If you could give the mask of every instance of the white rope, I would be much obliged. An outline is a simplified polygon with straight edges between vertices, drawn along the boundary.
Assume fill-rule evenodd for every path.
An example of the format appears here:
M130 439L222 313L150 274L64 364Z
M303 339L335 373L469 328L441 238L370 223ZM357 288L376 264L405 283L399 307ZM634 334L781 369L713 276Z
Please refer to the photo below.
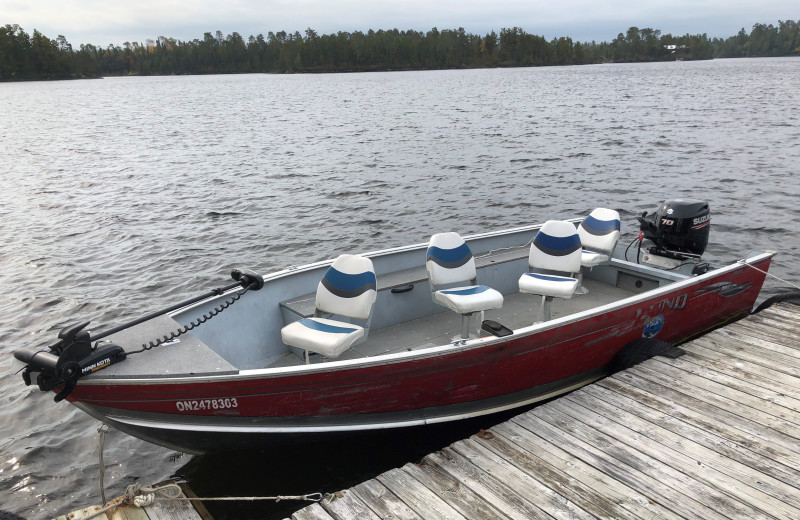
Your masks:
M99 437L99 482L102 500L105 505L106 499L104 485L104 441L106 433L109 431L109 426L102 424L98 429Z
M244 497L209 497L205 498L181 496L183 491L177 483L171 483L157 487L144 487L136 483L127 487L124 496L113 500L104 507L91 515L83 518L87 520L97 517L112 509L130 504L140 508L148 507L157 501L200 501L204 502L211 501L272 501L279 502L283 500L300 500L318 502L331 499L334 495L324 494L319 492L301 495L254 496ZM173 489L177 494L172 494Z
M797 285L781 278L768 272L756 267L746 261L752 251L750 251L747 256L743 259L739 260L738 262L768 276L796 289L800 290L800 286Z
M140 508L149 506L153 504L156 498L154 493L150 493L145 495L139 495L133 498L133 503L135 506Z
M171 483L163 486L155 487L143 487L138 484L129 485L126 491L126 498L134 501L140 497L153 497L152 501L145 505L149 505L156 501L262 501L301 500L318 502L327 497L320 492L301 495L254 496L240 497L188 497L182 496L182 491L179 485L175 483ZM173 495L170 490L175 490Z

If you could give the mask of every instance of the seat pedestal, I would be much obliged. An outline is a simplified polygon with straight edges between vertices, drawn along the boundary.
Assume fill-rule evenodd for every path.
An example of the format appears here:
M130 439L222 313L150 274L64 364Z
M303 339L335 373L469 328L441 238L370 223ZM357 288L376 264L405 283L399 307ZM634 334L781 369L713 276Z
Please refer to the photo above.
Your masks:
M542 302L539 311L538 315L540 319L533 323L548 321L551 319L551 304L553 300L554 296L542 296Z

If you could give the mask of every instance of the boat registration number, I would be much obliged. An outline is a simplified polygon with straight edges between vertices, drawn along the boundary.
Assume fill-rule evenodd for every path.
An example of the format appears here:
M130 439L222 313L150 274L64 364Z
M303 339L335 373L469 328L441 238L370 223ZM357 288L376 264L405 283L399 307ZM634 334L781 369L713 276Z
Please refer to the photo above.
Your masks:
M176 404L178 411L218 410L219 409L229 409L238 407L238 403L236 398L223 398L218 399L189 400L181 401L177 401Z

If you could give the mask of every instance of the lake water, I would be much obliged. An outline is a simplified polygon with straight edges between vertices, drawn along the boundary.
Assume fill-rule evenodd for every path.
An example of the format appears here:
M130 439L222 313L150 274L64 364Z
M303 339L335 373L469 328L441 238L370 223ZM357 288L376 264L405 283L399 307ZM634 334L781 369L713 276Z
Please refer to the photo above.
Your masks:
M0 508L31 518L49 518L99 502L97 421L22 382L12 350L49 346L64 325L90 319L95 331L227 283L231 267L249 266L263 272L339 255L427 241L432 233L454 230L464 234L582 215L601 205L621 211L625 243L637 234L634 216L666 199L684 196L709 200L713 225L707 259L728 262L756 249L778 250L771 273L798 285L800 165L800 59L782 58L514 69L353 74L114 78L80 81L0 84L0 277L4 294L0 302ZM177 474L186 479L200 496L296 494L337 490L412 460L477 430L478 424L442 428L434 434L404 434L294 452L190 457L112 431L106 438L105 456L107 497L117 496L138 477L146 485ZM283 502L277 506L231 504L211 508L217 519L283 517L302 504ZM776 293L783 284L769 279L761 296Z

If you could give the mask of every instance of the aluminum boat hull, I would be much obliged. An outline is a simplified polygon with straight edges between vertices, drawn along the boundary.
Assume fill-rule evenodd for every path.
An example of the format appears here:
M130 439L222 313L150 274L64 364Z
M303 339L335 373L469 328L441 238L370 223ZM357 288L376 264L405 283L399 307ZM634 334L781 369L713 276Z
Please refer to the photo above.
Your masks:
M458 342L369 357L284 367L239 370L235 373L186 375L171 377L102 377L102 371L81 381L67 399L97 419L145 440L190 453L223 451L312 441L322 437L447 422L494 413L526 405L567 392L605 376L610 362L624 346L641 337L652 337L675 344L750 313L760 291L772 254L764 254L601 306L516 330L507 337L485 337L462 344Z

